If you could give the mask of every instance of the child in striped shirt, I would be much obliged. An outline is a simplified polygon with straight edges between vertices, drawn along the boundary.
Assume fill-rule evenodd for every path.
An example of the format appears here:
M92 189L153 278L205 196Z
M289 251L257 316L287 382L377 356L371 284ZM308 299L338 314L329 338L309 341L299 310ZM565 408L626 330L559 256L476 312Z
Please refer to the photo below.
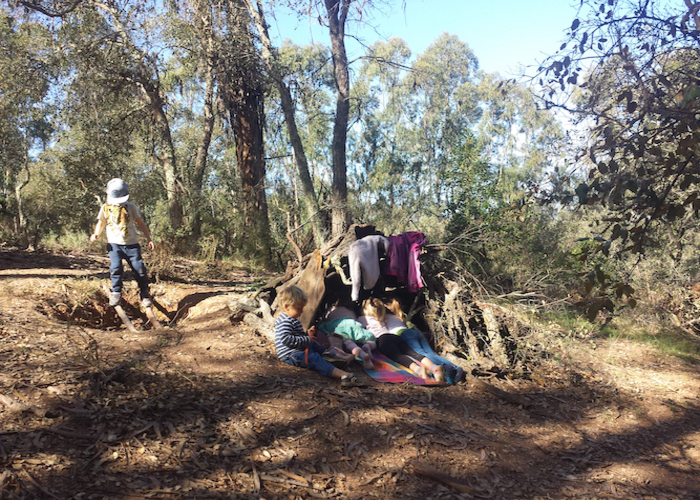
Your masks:
M277 354L280 360L291 365L314 370L325 376L340 379L342 386L354 386L360 383L352 373L337 368L323 358L325 349L315 342L312 337L315 331L315 327L309 328L309 334L305 333L299 319L307 302L307 298L304 292L298 286L292 285L283 289L278 296L278 304L282 311L275 323L275 343Z

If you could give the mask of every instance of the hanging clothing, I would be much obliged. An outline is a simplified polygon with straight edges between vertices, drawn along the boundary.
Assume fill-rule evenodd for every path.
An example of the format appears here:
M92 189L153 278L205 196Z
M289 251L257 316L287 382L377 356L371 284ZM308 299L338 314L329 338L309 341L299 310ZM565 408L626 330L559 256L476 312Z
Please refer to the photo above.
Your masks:
M359 300L360 288L360 283L365 290L372 289L376 284L380 276L380 267L379 260L380 250L386 252L388 245L388 241L384 236L378 235L370 235L354 242L349 247L348 254L350 277L352 281L352 286L351 297L353 301Z
M423 287L419 258L426 241L425 235L421 232L406 232L399 235L395 235L389 236L388 241L387 257L384 269L385 274L389 275L396 276L398 284L406 285L409 292L414 293Z

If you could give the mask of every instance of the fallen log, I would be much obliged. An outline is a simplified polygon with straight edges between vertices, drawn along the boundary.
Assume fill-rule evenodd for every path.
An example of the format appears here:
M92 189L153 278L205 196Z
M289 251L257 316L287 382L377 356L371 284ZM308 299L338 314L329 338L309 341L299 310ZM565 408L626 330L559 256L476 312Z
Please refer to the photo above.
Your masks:
M421 256L421 272L425 287L415 293L396 283L395 277L382 276L375 288L370 291L361 290L364 296L381 296L388 293L399 297L411 321L417 329L427 333L436 352L448 355L449 359L469 372L474 368L501 373L512 371L520 360L516 358L519 336L525 331L515 319L499 306L477 300L472 293L466 280L445 270L437 252L438 246L432 244L431 251ZM252 296L253 304L246 308L239 304L232 307L234 318L243 321L267 338L273 339L273 315L277 313L276 295L283 287L295 284L305 291L309 300L300 320L305 329L316 324L325 312L336 300L350 298L351 286L349 278L348 252L352 243L367 235L377 234L375 227L370 225L352 225L347 232L332 239L324 247L306 255L299 261L288 263L285 275L267 285ZM263 303L267 312L260 309Z

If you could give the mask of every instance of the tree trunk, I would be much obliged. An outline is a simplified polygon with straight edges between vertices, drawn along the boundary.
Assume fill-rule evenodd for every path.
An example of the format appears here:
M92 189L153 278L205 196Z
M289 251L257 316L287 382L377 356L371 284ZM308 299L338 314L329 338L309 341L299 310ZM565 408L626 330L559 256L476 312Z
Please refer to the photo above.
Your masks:
M350 104L349 97L350 89L348 63L344 40L345 24L351 0L325 0L331 40L331 48L334 70L334 76L337 92L336 112L332 145L332 168L333 172L332 193L332 230L333 236L343 234L348 227L346 145Z
M307 215L311 223L315 241L317 246L322 246L325 242L325 234L320 215L321 211L309 171L308 163L301 138L296 123L294 105L290 91L281 74L275 52L270 41L261 0L257 0L257 10L251 0L245 0L249 11L252 15L261 37L262 47L262 57L277 87L279 92L286 125L295 157L307 209Z
M156 125L158 143L160 151L158 156L163 170L168 204L169 221L172 229L176 231L182 227L184 222L181 187L176 165L176 155L168 120L165 110L165 104L159 90L160 86L150 81L142 82L142 87Z
M246 252L262 256L267 266L271 261L271 239L265 190L266 169L264 159L263 132L263 90L261 84L240 76L234 84L228 84L225 90L231 126L234 132L237 164L241 178L241 186L243 197L244 226L246 231L244 245Z
M191 189L192 207L191 240L196 243L201 238L201 214L203 203L202 197L203 181L207 163L208 153L215 123L213 108L215 80L214 75L215 67L214 58L215 54L211 11L208 3L198 2L197 7L198 20L197 27L202 37L202 41L205 45L202 64L205 72L205 91L203 105L203 111L204 117L201 136L196 155Z

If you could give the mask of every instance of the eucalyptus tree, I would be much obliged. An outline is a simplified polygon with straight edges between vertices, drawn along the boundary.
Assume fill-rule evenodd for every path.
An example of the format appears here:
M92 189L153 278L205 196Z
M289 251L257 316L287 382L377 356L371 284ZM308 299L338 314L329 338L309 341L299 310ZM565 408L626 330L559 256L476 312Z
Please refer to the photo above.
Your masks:
M415 107L411 105L413 86L406 76L410 68L411 51L404 40L394 37L385 42L378 42L369 47L353 86L353 100L356 105L360 127L351 133L351 159L355 167L350 170L352 193L356 198L354 209L362 218L380 218L388 224L387 231L402 231L422 204L418 201L422 182L413 175L420 162L413 149L417 141Z
M346 156L347 140L347 132L350 108L350 83L349 66L345 44L345 32L350 6L353 0L324 0L326 15L331 41L331 50L337 94L332 150L333 157L332 166L333 174L332 197L332 231L334 235L342 234L347 227L348 222L347 199L347 160Z
M22 191L30 181L31 171L30 150L37 145L45 147L53 130L47 97L51 82L55 78L58 62L50 50L50 33L39 23L23 22L4 9L0 9L0 162L2 166L2 176L0 180L0 215L13 217L16 236L27 242L27 218L24 207Z
M361 199L375 202L372 210L381 209L405 224L410 220L415 222L427 216L433 221L442 220L447 204L453 196L452 187L444 181L454 169L459 157L458 152L480 114L476 90L478 82L477 61L469 47L454 36L445 33L411 63L411 55L404 41L396 38L373 46L361 71L356 88L365 87L371 96L362 117L361 155L357 160L362 166L359 181L367 180L361 186Z
M169 221L173 230L183 227L182 187L167 109L167 96L161 81L162 49L158 17L159 2L124 0L83 0L49 1L35 0L17 2L21 5L51 19L53 24L58 26L65 36L64 49L70 51L73 62L82 66L82 74L88 74L96 80L100 80L104 89L130 87L143 106L139 111L150 123L145 130L151 133L152 155L160 162L168 204ZM124 110L128 114L134 110Z
M319 44L299 46L287 40L275 52L293 103L294 119L305 159L311 186L305 187L299 171L299 159L294 148L290 148L290 140L287 116L275 85L268 97L266 146L268 152L274 159L270 162L268 172L276 208L284 213L285 221L280 220L281 214L277 214L277 226L282 233L282 241L293 237L299 245L311 223L318 224L318 229L311 228L316 246L330 234L330 210L329 203L332 180L331 166L332 108L335 93L330 66L330 55L327 48ZM314 200L308 202L307 189L311 191ZM322 231L322 240L316 237L316 230ZM292 233L287 237L284 232Z
M264 100L266 85L259 56L253 35L254 26L250 13L241 0L227 0L224 4L224 28L221 33L221 39L217 69L222 104L234 135L236 155L242 190L244 226L248 234L245 235L244 245L249 252L255 252L262 256L267 264L271 261L271 239L266 191L266 171L263 134L264 122Z
M541 65L539 77L545 105L570 111L586 128L588 139L575 158L588 169L588 175L575 191L580 204L600 203L610 211L603 222L611 240L602 249L609 250L611 241L619 241L621 250L639 253L653 241L650 237L655 226L670 226L677 221L690 221L700 210L700 122L698 118L700 111L700 3L692 0L582 0L580 10L559 50ZM555 193L557 199L571 199L573 193Z
M190 223L190 237L193 242L198 242L202 232L202 212L206 206L203 196L203 190L211 144L216 122L215 102L217 95L217 80L216 76L220 44L218 32L223 28L220 21L221 3L209 0L181 0L170 4L171 9L168 18L166 35L174 48L172 59L183 68L183 74L178 79L182 87L189 81L188 89L192 96L189 109L179 126L192 131L197 137L194 141L194 156L191 167L183 171L182 177L186 184L189 201L187 210ZM195 112L196 107L200 113Z
M256 0L255 6L251 0L244 0L247 7L255 23L261 42L261 54L265 65L277 89L289 139L291 144L298 171L307 210L307 216L312 226L317 246L321 246L325 239L325 233L322 223L321 211L314 187L305 150L297 124L294 101L289 85L285 79L286 71L282 68L278 52L272 44L269 34L262 0Z

